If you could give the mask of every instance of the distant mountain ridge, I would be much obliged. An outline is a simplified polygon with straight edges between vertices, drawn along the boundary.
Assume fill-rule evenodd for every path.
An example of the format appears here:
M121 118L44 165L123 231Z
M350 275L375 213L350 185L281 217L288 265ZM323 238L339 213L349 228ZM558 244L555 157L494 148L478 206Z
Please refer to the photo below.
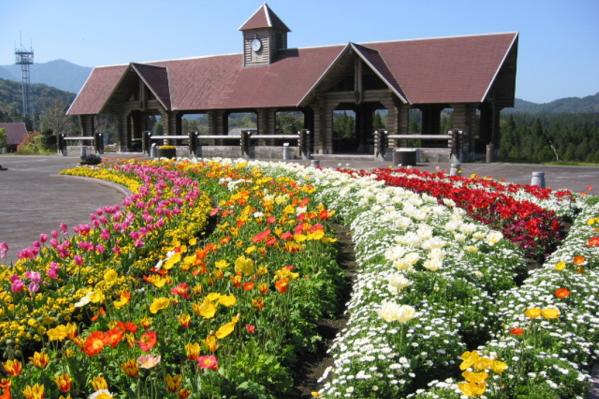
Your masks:
M22 121L20 114L22 106L21 91L21 84L10 80L0 79L0 121ZM57 89L43 84L31 84L31 104L35 113L40 114L48 107L57 101L63 104L69 104L73 101L75 94Z
M545 103L536 103L516 98L515 103L515 107L510 109L506 109L507 112L530 113L599 113L599 91L596 94L583 97L569 97L557 99L553 101Z
M40 83L73 93L77 93L84 83L92 69L91 67L80 66L65 60L59 59L43 63L36 63L31 66L31 83ZM21 78L21 73L20 66L16 65L5 65L0 67L0 79L6 79L20 82Z

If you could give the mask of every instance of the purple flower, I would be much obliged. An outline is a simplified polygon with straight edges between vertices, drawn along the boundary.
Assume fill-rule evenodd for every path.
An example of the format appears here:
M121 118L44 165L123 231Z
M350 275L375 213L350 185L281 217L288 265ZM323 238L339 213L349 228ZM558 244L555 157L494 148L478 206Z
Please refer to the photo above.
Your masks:
M38 283L32 282L28 285L28 289L30 293L35 293L40 290L39 289L40 287Z

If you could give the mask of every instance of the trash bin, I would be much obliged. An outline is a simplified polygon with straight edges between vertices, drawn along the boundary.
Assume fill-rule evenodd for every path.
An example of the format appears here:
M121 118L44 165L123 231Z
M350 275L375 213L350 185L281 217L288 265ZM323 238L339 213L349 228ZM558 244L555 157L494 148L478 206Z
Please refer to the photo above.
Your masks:
M393 156L393 165L411 166L416 166L417 151L416 149L408 148L399 148L394 151Z
M289 143L284 143L283 146L283 160L290 160L291 158L291 149L289 145Z

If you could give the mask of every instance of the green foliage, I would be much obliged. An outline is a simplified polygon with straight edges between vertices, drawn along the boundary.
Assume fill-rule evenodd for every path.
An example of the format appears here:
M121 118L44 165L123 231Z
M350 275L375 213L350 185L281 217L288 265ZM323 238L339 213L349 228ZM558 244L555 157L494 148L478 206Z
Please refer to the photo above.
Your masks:
M276 129L277 133L282 134L296 134L299 130L304 128L304 114L299 111L284 111L282 112L277 112L276 117Z
M5 129L0 128L0 148L2 148L6 146L6 133Z
M31 97L31 103L34 114L32 119L24 118L21 114L22 110L21 87L20 83L8 80L0 79L0 122L26 121L28 130L32 130L32 122L37 126L39 122L40 116L47 109L53 106L57 101L66 104L70 104L76 96L72 93L67 92L42 84L32 84L30 93Z
M42 134L35 132L25 138L24 142L17 147L17 153L23 155L48 154L51 152L48 149L44 144L44 138Z
M342 138L350 138L354 136L355 128L355 113L352 111L347 111L335 111L333 115L333 129L335 137Z
M595 113L587 114L511 114L501 121L500 158L505 161L544 162L556 161L556 152L560 161L593 162L599 162L599 114Z

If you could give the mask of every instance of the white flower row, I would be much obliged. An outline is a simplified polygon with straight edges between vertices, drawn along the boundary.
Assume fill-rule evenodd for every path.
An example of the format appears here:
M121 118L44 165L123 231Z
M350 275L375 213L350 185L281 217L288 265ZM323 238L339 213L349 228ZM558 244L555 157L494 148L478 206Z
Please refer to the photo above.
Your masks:
M525 267L521 253L498 232L468 219L463 211L448 201L446 206L439 205L435 198L395 187L388 187L370 177L356 178L338 172L277 163L251 162L250 165L267 169L268 173L291 175L316 185L318 198L337 212L350 227L354 243L358 268L351 298L347 305L348 324L336 337L330 351L335 363L323 374L321 394L326 397L395 397L410 391L414 383L429 379L428 374L455 367L460 355L467 347L461 335L468 331L487 331L494 318L493 297L498 291L511 287L517 272ZM467 296L463 300L447 298L454 294Z

